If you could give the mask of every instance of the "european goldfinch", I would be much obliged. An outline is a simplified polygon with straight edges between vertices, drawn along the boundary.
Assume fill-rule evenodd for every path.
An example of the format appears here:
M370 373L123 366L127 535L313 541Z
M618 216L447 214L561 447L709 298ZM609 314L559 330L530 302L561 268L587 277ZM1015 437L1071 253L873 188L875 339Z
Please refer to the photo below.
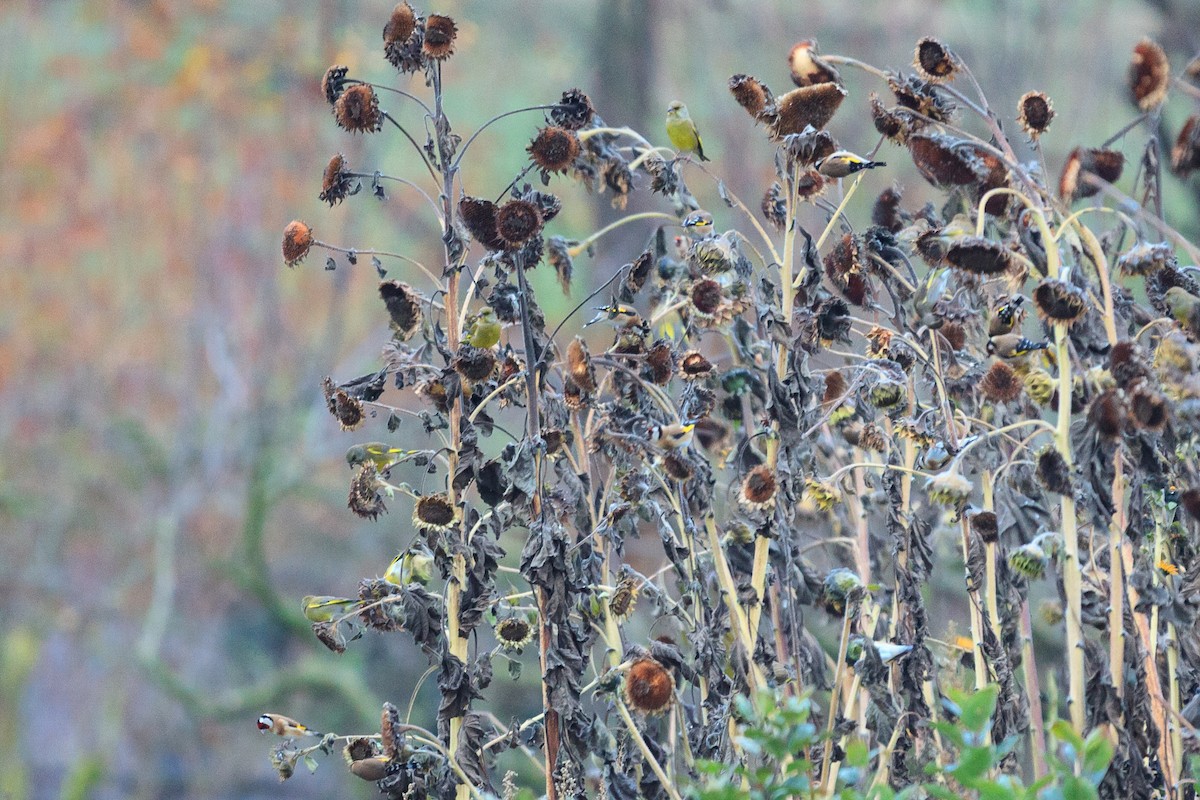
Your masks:
M862 170L886 166L886 162L878 162L869 160L845 150L839 150L818 161L815 166L817 171L824 176L837 179L843 178Z
M591 325L601 321L607 320L619 328L630 328L644 323L641 316L633 307L623 304L614 303L609 305L595 308L599 313L585 325Z
M324 734L311 730L295 720L283 715L271 713L264 713L257 719L257 726L260 731L273 733L280 736L294 737L299 736L309 736L322 737Z
M989 336L994 337L1008 334L1019 328L1025 316L1025 311L1023 307L1024 295L1016 294L1011 296L993 310L989 323Z
M1013 359L1022 357L1034 351L1047 349L1051 346L1048 341L1035 342L1017 333L1010 333L989 338L987 346L987 355L995 355L1003 359Z
M669 451L685 447L692 442L696 421L682 422L655 426L651 432L651 436L657 446L661 449Z
M714 220L712 214L703 210L696 210L689 214L685 218L682 223L682 227L691 235L697 237L702 237L706 236L713 231Z

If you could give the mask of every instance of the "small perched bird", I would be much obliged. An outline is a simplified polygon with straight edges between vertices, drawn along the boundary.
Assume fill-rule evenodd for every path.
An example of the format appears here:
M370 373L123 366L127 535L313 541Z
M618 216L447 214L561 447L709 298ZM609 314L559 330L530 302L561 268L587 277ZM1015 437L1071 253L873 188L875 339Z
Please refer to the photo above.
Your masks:
M951 455L943 441L938 440L923 450L920 455L918 460L920 468L925 470L934 472L939 471L950 461Z
M987 348L987 355L996 355L1003 359L1013 359L1022 357L1034 351L1047 349L1051 346L1048 341L1035 342L1017 333L1010 333L989 338Z
M685 447L691 443L696 425L696 421L690 419L689 421L655 426L651 431L651 437L660 449L671 451Z
M468 327L465 334L464 339L471 346L482 349L490 349L500 342L501 330L501 324L494 311L491 307L485 307L468 321Z
M614 303L609 305L595 308L599 313L585 325L591 325L598 322L606 320L612 323L619 328L629 328L643 324L643 320L639 313L633 307L622 304Z
M827 177L840 179L862 170L886 166L886 162L878 162L869 160L845 150L839 150L818 161L815 166L818 172Z
M346 598L330 596L309 596L302 598L302 606L305 617L312 622L328 622L347 613L358 601Z
M1172 317L1188 332L1195 336L1200 337L1200 298L1190 293L1178 286L1173 286L1166 291L1165 300Z
M415 545L407 550L401 552L393 558L382 578L389 583L399 586L404 586L410 583L418 583L425 586L431 578L434 560L433 553L424 545Z
M309 736L322 737L324 734L311 730L295 720L283 715L271 713L264 713L257 719L257 726L260 731L273 733L280 736Z
M380 473L395 464L399 457L411 452L396 448L381 442L369 442L351 446L346 453L346 460L349 466L355 469L368 462L372 462Z
M1009 297L993 310L989 323L988 333L990 338L1010 333L1019 328L1025 316L1025 311L1023 307L1024 295L1016 294Z
M691 120L686 106L681 101L674 101L668 106L665 125L668 137L673 147L682 154L688 152L695 152L701 161L709 161L703 151L702 142L695 123Z
M689 214L685 218L682 223L682 227L695 237L701 237L706 236L713 231L714 220L712 214L703 210L696 210Z

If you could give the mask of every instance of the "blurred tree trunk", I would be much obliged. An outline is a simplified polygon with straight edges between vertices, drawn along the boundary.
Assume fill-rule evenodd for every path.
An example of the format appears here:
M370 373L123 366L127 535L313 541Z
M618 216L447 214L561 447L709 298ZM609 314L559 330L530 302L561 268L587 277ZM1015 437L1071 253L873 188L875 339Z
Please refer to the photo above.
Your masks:
M667 101L657 96L658 78L658 27L662 18L663 0L602 0L597 5L597 15L593 23L592 63L595 71L588 91L599 114L611 127L630 126L655 144L665 138L661 129ZM632 261L641 253L650 237L650 230L644 225L632 224L618 229L598 243L599 258L603 259L606 253L618 265ZM625 214L661 208L661 201L641 191L630 195L628 208L623 212L616 209L598 207L597 228ZM597 283L612 274L609 270L600 270L594 275Z

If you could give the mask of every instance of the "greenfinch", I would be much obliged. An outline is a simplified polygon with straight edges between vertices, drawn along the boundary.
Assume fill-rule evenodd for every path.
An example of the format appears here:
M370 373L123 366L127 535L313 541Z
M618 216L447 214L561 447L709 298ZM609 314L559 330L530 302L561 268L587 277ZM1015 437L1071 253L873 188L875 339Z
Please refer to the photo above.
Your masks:
M1196 336L1200 336L1200 298L1190 293L1178 286L1173 286L1166 290L1165 300L1172 317L1187 331Z
M355 605L357 601L352 599L329 596L309 596L304 597L302 601L304 615L310 622L328 622L347 613L351 607Z
M701 161L709 161L703 151L703 145L696 125L690 117L686 106L681 101L673 101L668 107L666 117L666 132L673 147L681 153L695 152Z
M862 170L886 166L886 162L878 162L867 159L845 150L839 150L817 161L815 166L817 171L824 176L837 179L843 178Z
M414 546L398 554L393 558L382 578L389 583L399 586L404 586L410 583L418 583L425 586L431 578L434 561L433 553L424 545Z
M379 472L384 471L396 463L400 457L411 452L395 448L381 442L367 442L350 447L346 453L346 461L350 467L356 469L368 462L372 462Z
M270 732L280 736L307 736L322 737L324 734L309 729L305 726L293 719L283 715L271 713L264 713L257 719L257 727L262 732Z
M464 339L469 345L481 349L490 349L499 343L501 335L501 324L494 311L491 307L486 307L470 319Z
M1020 358L1034 351L1048 349L1050 345L1048 341L1035 342L1017 333L1010 333L989 338L987 346L987 355L996 355L1003 359L1011 359Z

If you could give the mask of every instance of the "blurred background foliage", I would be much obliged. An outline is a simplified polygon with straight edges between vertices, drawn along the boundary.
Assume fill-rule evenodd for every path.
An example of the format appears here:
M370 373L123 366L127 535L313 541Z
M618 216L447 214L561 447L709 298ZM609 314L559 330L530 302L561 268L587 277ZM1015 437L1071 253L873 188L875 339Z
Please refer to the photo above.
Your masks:
M320 729L374 731L382 699L405 707L426 661L412 646L372 634L339 659L315 642L298 609L302 594L350 593L411 539L407 507L367 524L345 510L347 445L383 434L382 420L358 434L342 434L322 408L320 376L348 377L374 369L387 328L369 263L325 273L317 256L290 272L280 262L279 235L290 218L306 219L325 242L391 250L434 264L440 249L435 222L417 193L393 187L385 203L363 194L331 210L317 200L323 165L337 151L357 170L421 178L407 147L391 130L368 139L337 130L318 88L325 67L342 62L354 76L403 86L383 59L379 33L393 3L200 0L11 0L0 5L0 253L0 527L5 555L0 561L0 796L7 798L186 798L374 796L374 787L351 779L332 761L279 787L253 720L263 710L288 711ZM462 135L503 110L552 101L575 85L589 93L609 124L633 125L665 145L660 120L670 99L685 99L699 123L716 172L752 206L772 177L769 146L726 91L728 76L745 71L784 91L788 48L801 37L881 67L907 68L917 38L938 35L968 62L1008 126L1018 97L1031 88L1049 92L1058 115L1043 144L1052 176L1072 146L1099 143L1131 116L1123 85L1131 47L1143 34L1158 38L1178 69L1198 48L1200 8L1187 3L876 0L858 3L727 0L542 0L526 3L449 0L418 10L448 13L459 22L458 54L448 63L449 113ZM520 115L495 126L465 164L467 192L494 196L522 164L537 115ZM563 300L548 269L534 275L554 320L641 250L649 231L631 226L601 241L594 259L577 261L573 300ZM850 97L830 128L845 147L863 151L876 142L867 111L874 78L845 69ZM551 232L580 238L615 216L605 197L583 199L563 180L566 209ZM503 722L537 712L536 653L525 653L525 678L489 704ZM1166 177L1166 216L1195 239L1197 188ZM909 168L882 174L908 190L906 205L919 206L927 187ZM692 186L725 227L742 224L721 206L713 184ZM414 721L431 722L435 691L428 684L416 698ZM1166 112L1163 136L1172 137L1186 112L1177 105ZM1141 129L1117 145L1136 159L1145 143ZM385 106L420 129L419 117L385 95ZM866 191L848 216L864 220L873 192ZM393 267L391 274L426 288L422 276ZM649 573L659 555L643 542Z

